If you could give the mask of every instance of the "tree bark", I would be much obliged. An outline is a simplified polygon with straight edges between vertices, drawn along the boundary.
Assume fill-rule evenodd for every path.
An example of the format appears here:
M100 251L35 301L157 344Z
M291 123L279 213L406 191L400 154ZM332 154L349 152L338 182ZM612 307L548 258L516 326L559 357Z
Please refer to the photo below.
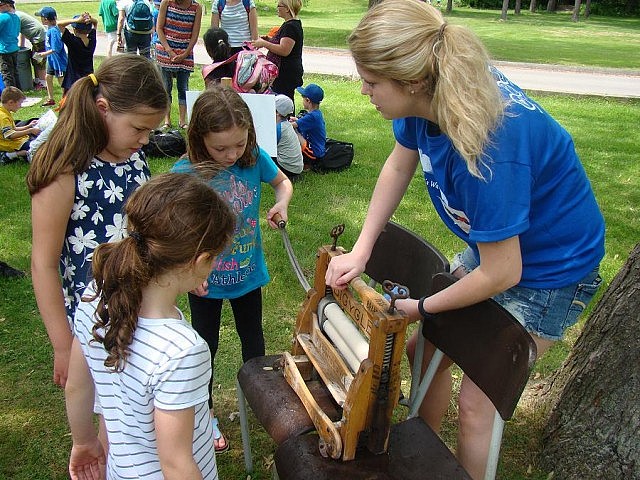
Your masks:
M531 13L535 13L536 11L537 5L536 0L531 0L530 5L530 9L529 9Z
M514 14L516 15L520 15L521 11L521 0L516 0L515 5Z
M585 19L588 19L590 15L590 10L591 0L586 0L585 6L585 10L584 15Z
M447 0L447 4L445 12L445 14L449 14L452 12L453 0Z
M578 22L579 18L579 14L580 10L581 0L575 0L574 3L574 7L572 17L572 21L574 22Z
M550 393L550 414L543 433L542 467L554 473L554 479L611 480L640 479L640 333L640 244L638 244L592 313L565 363L553 380Z
M509 0L503 0L501 15L501 19L502 21L506 21L507 19L507 15L509 3Z
M547 12L555 12L557 8L557 1L555 0L549 0L547 4Z

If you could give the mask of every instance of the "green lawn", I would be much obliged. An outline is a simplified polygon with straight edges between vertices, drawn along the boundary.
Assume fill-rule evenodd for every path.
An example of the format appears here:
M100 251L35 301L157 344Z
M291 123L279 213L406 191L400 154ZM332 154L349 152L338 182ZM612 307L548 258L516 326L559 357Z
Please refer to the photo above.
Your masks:
M546 13L531 13L525 9L519 17L510 12L507 22L500 21L500 11L476 10L465 8L455 8L447 21L468 26L485 42L492 56L499 60L570 65L579 65L631 69L640 69L640 19L592 16L577 23L572 22L570 12ZM329 3L311 0L306 1L299 16L303 22L306 46L346 48L346 38L367 8L367 0L337 0ZM266 33L272 26L281 24L281 19L277 17L275 0L257 2L260 33ZM83 11L87 11L97 16L99 1L55 3L60 18L68 18ZM202 33L210 26L210 2L204 2L207 13L203 18ZM23 5L22 9L32 14L47 2Z

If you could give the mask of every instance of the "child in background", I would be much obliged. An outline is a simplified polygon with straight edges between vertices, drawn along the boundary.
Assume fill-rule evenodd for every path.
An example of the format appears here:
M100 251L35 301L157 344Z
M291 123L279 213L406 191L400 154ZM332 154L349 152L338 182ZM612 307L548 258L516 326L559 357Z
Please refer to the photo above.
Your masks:
M58 21L57 25L61 32L62 36L62 41L66 45L68 53L68 62L62 83L63 95L66 95L73 84L79 79L88 75L94 71L93 58L96 47L96 35L97 19L91 17L89 13L86 12L81 15L77 15L71 20ZM66 27L71 24L73 30L73 35Z
M189 294L192 325L207 342L211 351L212 368L218 347L221 312L224 299L229 300L233 311L236 328L241 341L243 362L265 353L262 323L262 287L270 281L263 253L259 220L261 183L269 183L275 191L275 203L267 212L269 227L278 228L272 218L278 213L286 222L288 206L293 192L292 184L278 168L266 152L256 144L256 135L250 110L239 94L229 87L212 86L200 95L195 102L188 130L188 157L174 164L173 171L186 172L205 167L215 168L219 171L211 179L212 186L229 202L238 218L234 238L230 249L216 259L207 283ZM230 446L220 431L211 398L209 402L214 430L216 452L226 451ZM210 393L213 383L208 384Z
M194 57L193 50L198 40L202 15L202 6L193 0L162 0L156 30L158 37L158 42L156 46L156 60L160 68L170 100L172 95L173 81L175 77L177 93L179 118L178 126L182 129L187 129L186 117L187 113L186 92L189 88L189 78L194 69ZM164 127L169 128L171 124L171 112L169 108L165 117Z
M42 22L47 28L45 44L46 51L34 55L35 59L46 58L47 61L46 83L48 100L41 105L45 106L52 106L56 104L53 92L53 78L55 77L60 85L67 67L67 56L62 39L61 33L57 26L57 14L54 8L46 6L34 14L40 16Z
M67 411L73 442L69 465L72 480L83 478L87 468L101 470L105 454L93 422L94 400L103 417L109 440L106 478L157 478L161 471L164 478L197 478L214 480L218 478L212 429L207 401L209 380L212 374L209 349L206 343L193 329L176 306L177 296L195 288L205 280L217 255L232 238L235 218L226 202L203 180L194 175L164 174L155 177L131 195L125 206L129 236L117 242L103 244L95 249L93 259L93 283L88 287L76 312L68 380L65 389Z
M276 116L277 154L276 162L280 168L291 181L295 181L299 178L299 174L303 171L303 159L301 147L298 137L292 125L288 120L290 116L294 114L294 105L292 100L286 95L279 95L275 96Z
M108 57L112 56L113 52L113 48L117 41L117 33L116 35L118 16L119 12L115 0L101 0L99 8L99 15L102 19L108 43L107 54Z
M153 15L153 29L151 41L151 58L156 59L156 46L158 42L157 26L157 22L160 10L161 0L153 0L152 17Z
M212 27L207 30L203 36L203 41L207 52L214 63L203 67L202 73L206 89L212 84L220 83L221 78L227 77L232 79L236 66L235 57L231 60L232 55L228 35L224 29L216 27Z
M316 84L310 84L305 88L301 87L295 88L303 99L303 106L307 113L302 117L290 119L292 125L296 128L301 146L304 159L305 169L309 169L312 164L325 155L326 133L325 122L322 113L319 108L319 104L324 98L324 92L322 88Z
M38 307L54 350L54 382L61 386L65 385L72 337L72 320L81 294L88 282L93 251L98 244L122 239L126 219L122 216L122 206L129 195L149 178L149 170L141 146L148 143L150 130L156 129L167 108L168 101L157 67L145 58L132 55L117 55L104 60L96 72L77 81L68 94L65 105L47 141L37 150L26 178L32 202L32 278Z
M0 99L2 105L0 108L0 127L1 131L0 142L0 164L5 164L10 163L20 158L26 158L28 153L31 140L41 133L36 126L38 120L34 120L28 124L23 126L16 126L13 116L14 113L21 108L22 104L26 97L22 91L16 87L8 86L2 92Z

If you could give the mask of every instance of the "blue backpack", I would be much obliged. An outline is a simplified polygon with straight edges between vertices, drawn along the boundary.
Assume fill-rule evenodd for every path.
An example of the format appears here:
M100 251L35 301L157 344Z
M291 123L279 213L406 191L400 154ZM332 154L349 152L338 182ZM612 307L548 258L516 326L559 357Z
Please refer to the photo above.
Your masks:
M226 0L219 0L217 7L219 17L221 18L222 14L222 12L226 4ZM247 13L248 15L250 11L250 0L242 0L242 2L244 6Z
M150 7L142 0L135 0L127 16L127 29L133 33L149 33L153 28L153 17Z

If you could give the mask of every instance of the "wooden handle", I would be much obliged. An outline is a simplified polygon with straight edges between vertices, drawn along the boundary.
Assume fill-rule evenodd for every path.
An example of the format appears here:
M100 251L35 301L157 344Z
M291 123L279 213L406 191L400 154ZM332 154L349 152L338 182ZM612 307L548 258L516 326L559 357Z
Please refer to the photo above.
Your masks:
M278 227L282 229L286 227L286 222L279 213L273 214L272 221L278 225Z

